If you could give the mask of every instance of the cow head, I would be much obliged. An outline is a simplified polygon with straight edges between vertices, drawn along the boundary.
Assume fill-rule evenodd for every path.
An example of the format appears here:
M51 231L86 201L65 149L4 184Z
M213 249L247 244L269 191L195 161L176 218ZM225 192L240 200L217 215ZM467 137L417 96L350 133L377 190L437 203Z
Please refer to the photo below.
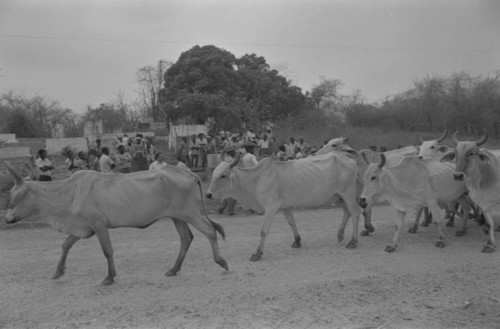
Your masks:
M348 145L345 143L350 139L346 137L339 137L331 140L318 150L315 154L317 155L324 154L328 153L332 151L342 151L350 153L355 153L357 152Z
M15 180L15 184L10 192L10 197L7 208L6 221L8 224L15 223L33 213L33 208L35 204L34 195L30 191L29 187L19 173L9 164L5 162L5 165L9 171L13 176Z
M239 161L241 156L239 152L236 157L232 163L222 162L214 169L211 182L207 192L206 192L205 196L210 199L213 197L217 199L224 199L233 196L231 192L231 182L230 178L232 169Z
M445 139L447 134L447 130L445 130L442 135L442 136L437 139L433 140L427 141L422 140L420 136L416 135L421 143L420 148L419 146L420 151L418 156L424 159L430 159L437 158L445 153L448 149L448 147L444 145L438 145Z
M358 200L359 205L363 208L367 207L369 203L370 204L377 201L382 191L383 186L380 178L383 172L383 168L386 162L386 157L382 152L380 155L380 163L371 163L367 168L364 174L364 185L363 190Z
M449 152L442 157L440 161L451 161L455 160L456 164L455 174L453 175L455 180L464 180L465 176L469 176L478 170L480 163L491 162L490 157L478 147L485 143L488 138L488 134L486 130L485 133L478 141L459 141L457 137L458 131L453 136L453 140L456 144L454 152Z

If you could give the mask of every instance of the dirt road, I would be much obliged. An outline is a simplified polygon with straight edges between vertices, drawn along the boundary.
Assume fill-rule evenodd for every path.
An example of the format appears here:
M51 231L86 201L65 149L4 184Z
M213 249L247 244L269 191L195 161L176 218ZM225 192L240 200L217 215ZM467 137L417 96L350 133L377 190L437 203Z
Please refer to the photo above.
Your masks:
M179 240L171 221L160 222L147 229L117 229L111 231L118 277L115 284L109 287L98 287L106 272L106 263L96 238L78 242L69 254L66 275L57 281L51 280L65 235L49 229L0 230L0 328L359 328L500 328L500 249L491 255L479 252L487 238L475 223L471 222L466 237L454 237L455 228L444 228L449 243L443 250L433 247L437 232L434 226L423 228L415 235L407 234L408 224L400 238L399 249L391 255L383 251L392 237L395 214L391 208L385 206L374 209L375 234L361 238L357 249L349 250L345 248L350 232L349 226L342 244L336 243L336 232L342 215L338 209L298 211L296 218L303 242L302 249L292 249L293 236L282 215L276 218L267 241L262 260L255 263L248 261L257 246L262 218L258 216L210 217L224 226L228 240L220 242L221 252L229 263L230 271L226 272L213 262L208 241L198 231L178 277L165 277L164 273L172 266L179 248Z

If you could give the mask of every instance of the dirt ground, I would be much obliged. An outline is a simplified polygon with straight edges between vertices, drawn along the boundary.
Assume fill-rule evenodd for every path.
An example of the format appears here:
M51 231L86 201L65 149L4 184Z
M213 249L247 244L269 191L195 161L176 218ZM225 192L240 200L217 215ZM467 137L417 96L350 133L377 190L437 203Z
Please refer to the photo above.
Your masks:
M96 238L78 242L69 254L66 274L59 280L51 280L65 235L46 228L0 230L0 328L278 328L355 328L359 329L436 328L500 328L500 250L488 255L479 252L487 238L474 222L470 222L468 234L464 237L454 237L455 228L444 228L449 243L443 250L433 247L437 234L435 226L423 228L415 235L407 233L410 223L404 228L397 252L390 254L383 251L392 236L395 213L388 205L374 208L375 233L369 237L361 237L358 247L353 250L344 248L351 231L349 225L344 243L337 244L336 233L341 217L339 209L308 210L296 212L297 225L302 236L302 249L292 249L293 236L283 216L279 215L272 226L261 261L253 263L248 260L257 247L262 217L242 214L231 217L212 214L211 218L224 226L227 236L227 241L220 241L221 252L230 266L228 273L213 262L208 240L197 231L181 272L175 277L165 277L164 273L173 265L179 248L179 239L171 221L160 222L146 229L118 229L110 231L118 275L115 285L107 287L98 286L106 274L106 263Z

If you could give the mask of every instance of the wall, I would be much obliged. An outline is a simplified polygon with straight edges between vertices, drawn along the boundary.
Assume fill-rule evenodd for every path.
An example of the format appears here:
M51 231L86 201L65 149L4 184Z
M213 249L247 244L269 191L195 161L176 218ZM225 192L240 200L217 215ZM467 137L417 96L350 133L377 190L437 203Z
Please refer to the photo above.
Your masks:
M46 140L46 147L48 155L62 155L61 150L68 145L72 147L70 148L76 149L77 152L81 151L88 152L87 139L79 137L81 138L50 138Z

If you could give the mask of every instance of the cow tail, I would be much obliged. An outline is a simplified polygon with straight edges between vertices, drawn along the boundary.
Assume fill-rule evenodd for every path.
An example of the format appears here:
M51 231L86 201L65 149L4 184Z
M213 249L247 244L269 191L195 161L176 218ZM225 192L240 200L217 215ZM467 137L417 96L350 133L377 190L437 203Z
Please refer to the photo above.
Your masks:
M207 213L205 201L203 195L201 180L202 179L198 179L197 181L199 188L201 199L202 204L203 212L206 218L212 225L218 233L222 236L223 240L225 240L225 232L222 226L219 224L213 221L208 217L208 213Z

